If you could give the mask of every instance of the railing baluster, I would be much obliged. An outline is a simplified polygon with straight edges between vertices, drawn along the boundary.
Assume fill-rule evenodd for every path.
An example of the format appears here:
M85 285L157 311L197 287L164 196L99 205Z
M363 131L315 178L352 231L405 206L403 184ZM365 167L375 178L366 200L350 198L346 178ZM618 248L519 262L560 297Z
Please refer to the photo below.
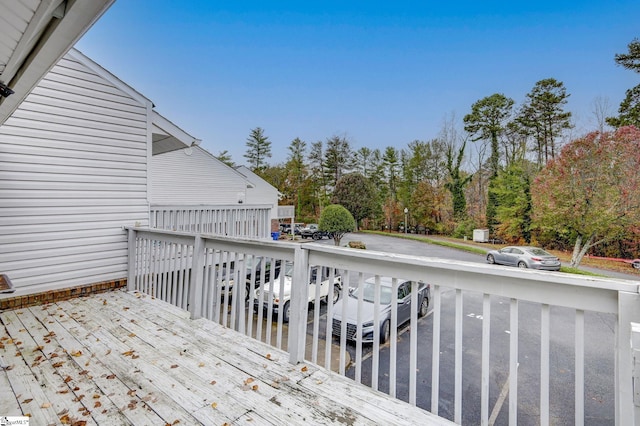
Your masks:
M540 336L541 342L540 354L541 358L540 365L540 423L544 425L549 425L549 404L550 362L550 306L544 303L541 307L541 332Z
M332 302L327 305L327 310L325 334L325 369L331 369L332 342L333 340L333 312L334 306ZM346 292L348 288L348 283L341 279L342 287L339 297L341 299L347 296ZM334 281L336 270L331 267L329 277L332 283Z
M454 379L455 383L454 388L454 422L458 423L462 423L462 348L463 326L463 298L461 289L456 289L455 326L455 366Z
M518 401L517 397L518 375L518 336L519 332L518 315L518 299L512 298L510 302L510 356L509 379L509 425L517 425L517 414Z
M440 285L433 285L433 323L432 358L432 375L431 398L431 412L437 415L439 411L439 380L440 342L441 312L441 300Z
M491 312L491 296L485 293L483 296L482 343L481 376L481 425L486 426L489 424L489 384L490 376L490 346Z
M371 386L374 390L378 390L379 362L381 326L380 323L380 311L381 275L376 275L375 278L374 307L374 320L372 364L372 373L371 371L372 381ZM361 289L359 293L360 295L363 291Z
M321 300L320 296L321 294L322 273L326 267L324 266L318 266L319 271L316 275L315 284L314 307L314 316L312 328L312 348L311 361L315 364L317 364L317 360L319 339L320 308ZM332 285L327 296L327 306L331 303ZM332 283L334 281L328 281Z
M358 285L357 314L356 339L356 362L355 381L361 384L362 380L362 328L363 330L362 318L363 296L364 275L361 271L358 275ZM343 323L345 319L343 316Z
M409 387L409 404L416 406L416 397L417 393L416 389L417 379L416 381L417 369L417 339L418 317L417 313L418 311L418 301L419 283L415 281L412 281L411 286L411 303L410 326L410 344Z
M580 425L584 424L584 352L584 310L576 310L575 317L575 424Z
M389 394L394 397L396 396L397 376L397 325L398 327L397 309L392 309L391 312L390 358L389 375ZM398 300L398 279L394 277L391 284L391 306L397 306Z

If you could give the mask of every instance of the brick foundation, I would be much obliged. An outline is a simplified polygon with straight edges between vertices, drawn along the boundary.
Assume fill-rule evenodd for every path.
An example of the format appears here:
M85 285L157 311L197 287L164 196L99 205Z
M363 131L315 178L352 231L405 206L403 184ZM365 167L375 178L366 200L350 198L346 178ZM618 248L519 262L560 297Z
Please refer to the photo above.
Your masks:
M96 294L126 287L127 283L127 279L120 279L111 281L98 283L75 287L54 290L33 294L6 298L0 300L0 311L11 309L16 309L67 300L78 297L87 296L91 294Z

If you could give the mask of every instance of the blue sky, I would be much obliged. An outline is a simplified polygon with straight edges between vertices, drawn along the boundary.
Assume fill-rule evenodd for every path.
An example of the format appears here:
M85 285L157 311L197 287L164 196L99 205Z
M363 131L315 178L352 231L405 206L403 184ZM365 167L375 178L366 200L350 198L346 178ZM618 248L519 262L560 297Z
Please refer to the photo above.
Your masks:
M153 101L158 112L203 142L201 146L215 155L227 149L237 164L244 164L245 142L252 128L262 127L272 143L272 164L285 161L290 143L296 136L310 143L336 135L348 137L355 149L364 146L383 149L387 146L405 148L410 141L436 138L446 117L456 116L460 126L475 100L500 92L520 103L538 80L551 77L563 82L570 96L567 110L572 111L576 135L594 128L593 102L597 98L608 99L611 114L615 114L626 90L640 83L639 75L615 65L613 55L627 51L627 43L640 36L638 1L543 1L527 2L475 1L471 2L387 1L232 1L118 0L78 43L75 47Z

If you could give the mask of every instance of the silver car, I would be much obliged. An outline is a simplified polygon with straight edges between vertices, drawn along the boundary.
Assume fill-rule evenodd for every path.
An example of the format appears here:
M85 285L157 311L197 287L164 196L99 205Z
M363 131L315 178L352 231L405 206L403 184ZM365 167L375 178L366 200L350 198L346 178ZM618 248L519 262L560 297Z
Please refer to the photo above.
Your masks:
M538 247L526 246L510 246L497 250L492 250L487 253L486 259L489 264L498 264L510 266L516 266L520 268L527 268L554 271L559 271L561 266L559 258Z
M375 277L371 277L365 281L362 287L350 290L349 297L344 297L337 301L333 307L332 329L334 335L340 336L342 328L342 319L343 304L346 303L346 338L352 341L357 340L357 323L359 291L363 292L363 300L361 318L362 324L362 342L373 342L376 329L374 325L374 304L376 288ZM384 343L388 341L390 335L392 294L392 277L380 277L379 327L380 343ZM397 302L397 322L399 327L411 319L411 289L412 281L398 279ZM423 317L427 314L430 297L430 285L419 281L418 292L418 316Z

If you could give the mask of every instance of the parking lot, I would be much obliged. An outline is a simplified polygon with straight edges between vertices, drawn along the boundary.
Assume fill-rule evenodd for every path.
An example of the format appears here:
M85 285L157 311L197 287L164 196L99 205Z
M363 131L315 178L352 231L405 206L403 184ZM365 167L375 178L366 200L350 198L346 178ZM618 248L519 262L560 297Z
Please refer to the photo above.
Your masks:
M585 385L585 420L592 424L614 424L614 405L613 396L614 379L613 348L615 316L586 312L584 320L585 328L585 365L589 372ZM553 424L574 424L574 336L575 310L553 307L551 311L550 371L550 416ZM519 302L519 333L518 380L519 424L539 424L540 332L541 307L536 303ZM463 403L462 412L463 424L478 424L480 420L480 374L482 323L482 293L465 293L463 305L463 377L462 381ZM508 424L510 308L510 300L492 297L491 310L490 401L492 424ZM455 291L443 289L441 296L442 308L441 312L440 393L439 414L453 420L454 383ZM486 262L483 256L413 241L368 234L350 234L351 239L365 242L368 250L385 251L468 261ZM417 406L431 410L431 376L433 319L432 311L418 322L418 337ZM409 326L400 327L398 339L396 394L399 399L409 400ZM385 393L389 388L389 344L380 350L379 389ZM371 384L371 345L365 345L362 380L366 384ZM355 346L351 343L347 349L355 360ZM346 375L354 377L354 368L349 368ZM325 330L323 321L319 330Z

